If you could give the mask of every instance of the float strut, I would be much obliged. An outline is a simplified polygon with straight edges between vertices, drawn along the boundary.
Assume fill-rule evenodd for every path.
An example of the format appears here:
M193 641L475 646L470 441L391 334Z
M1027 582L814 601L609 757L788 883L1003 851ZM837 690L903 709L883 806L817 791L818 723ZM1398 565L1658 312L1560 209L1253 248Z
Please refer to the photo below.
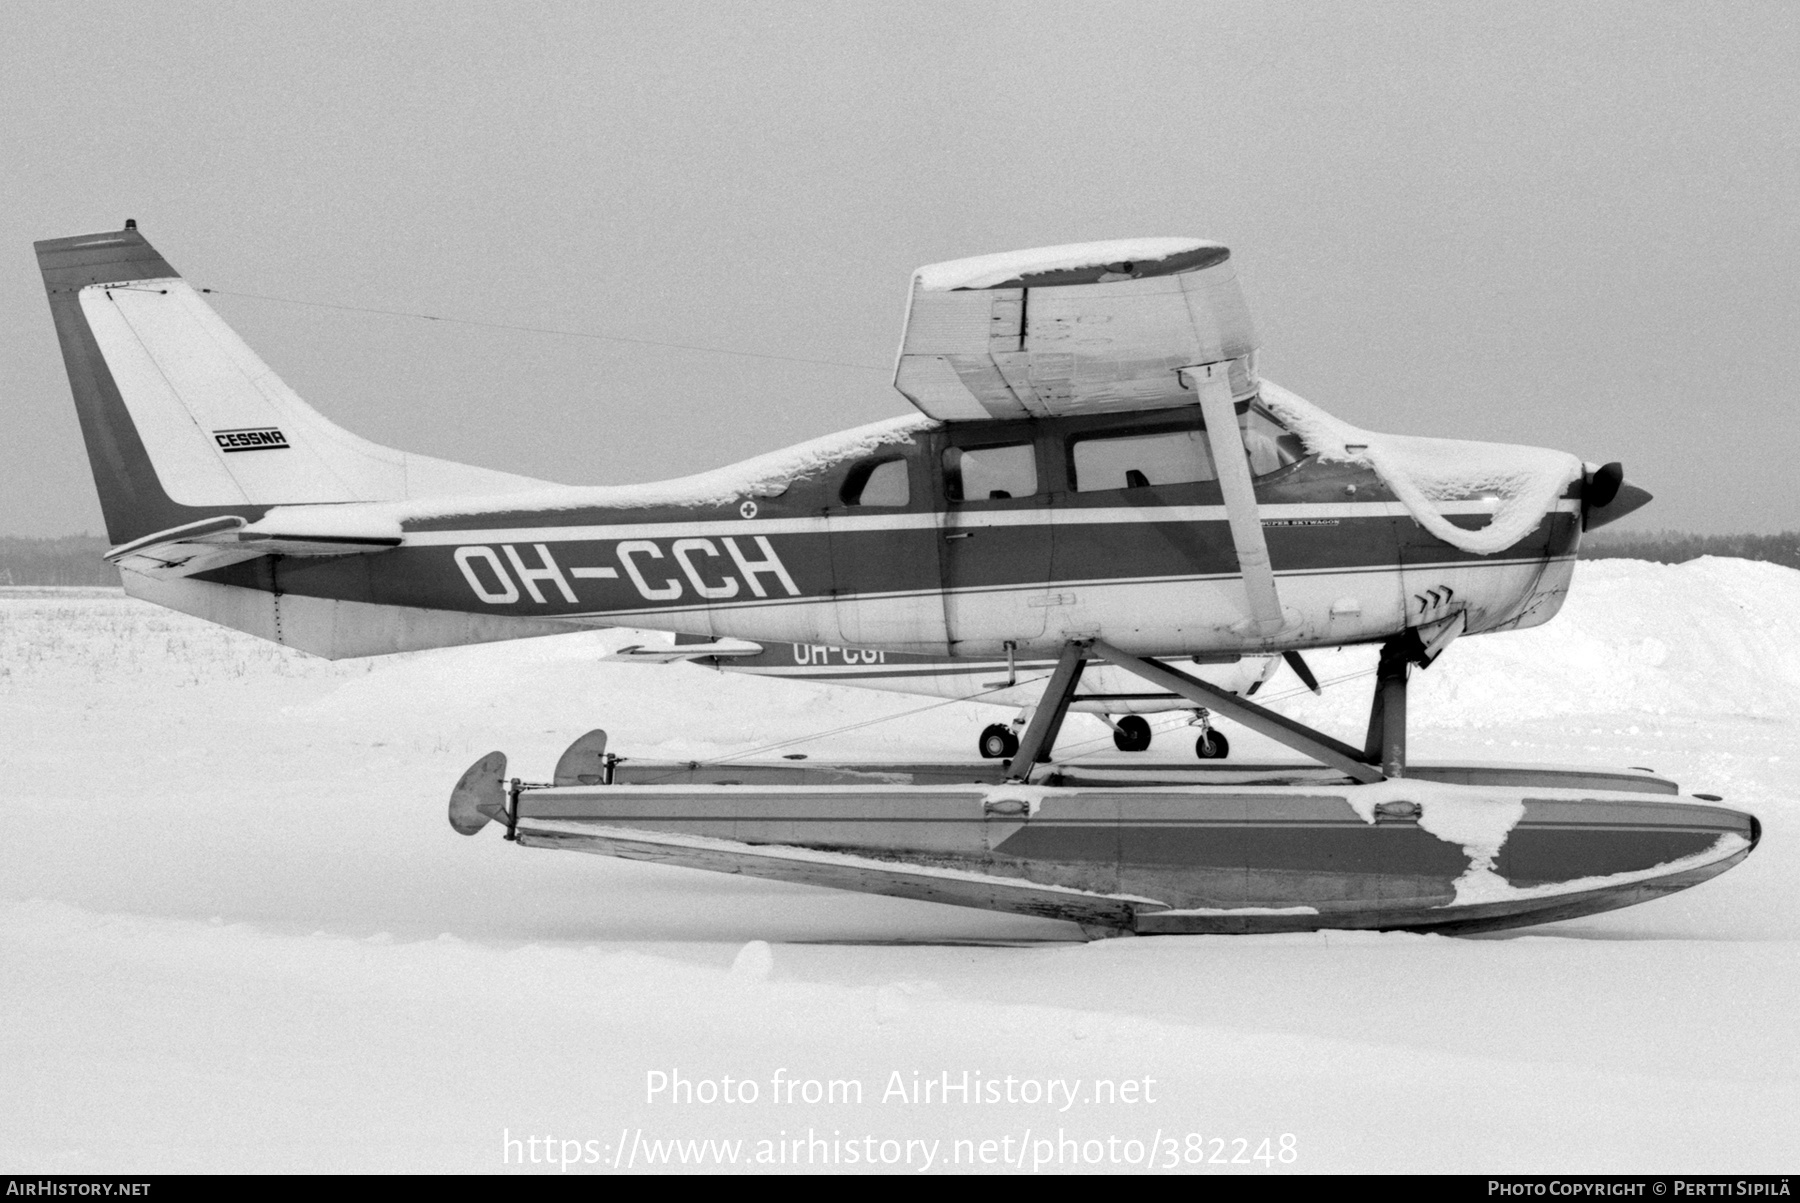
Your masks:
M508 783L506 791L505 818L507 830L504 838L509 841L517 841L518 803L523 784L520 778L514 777Z
M1345 773L1358 782L1369 783L1381 780L1384 774L1357 749L1220 688L1190 676L1153 659L1135 656L1097 639L1092 644L1093 654L1197 705L1215 711L1247 727Z
M1389 639L1382 645L1364 750L1365 759L1380 764L1385 777L1404 777L1406 761L1407 691L1410 666L1423 660L1424 646L1416 630L1409 629L1402 634Z
M1007 781L1025 782L1038 761L1047 759L1073 698L1085 665L1087 651L1083 643L1072 642L1065 644L1057 665L1021 737L1018 750L1007 763Z

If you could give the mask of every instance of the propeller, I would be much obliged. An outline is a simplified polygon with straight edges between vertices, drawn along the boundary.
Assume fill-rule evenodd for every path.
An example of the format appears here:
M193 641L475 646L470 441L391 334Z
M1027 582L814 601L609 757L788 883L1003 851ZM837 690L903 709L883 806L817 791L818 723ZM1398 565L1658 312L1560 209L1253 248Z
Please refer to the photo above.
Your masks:
M1315 676L1298 651L1290 650L1283 653L1283 659L1294 672L1299 679L1316 695L1322 695L1322 689Z
M1587 476L1583 483L1581 503L1581 522L1583 531L1590 530L1621 518L1653 500L1649 492L1626 481L1621 463L1615 461L1604 464Z
M1589 477L1585 484L1583 498L1585 506L1602 510L1616 498L1624 481L1622 463L1615 461L1604 464Z

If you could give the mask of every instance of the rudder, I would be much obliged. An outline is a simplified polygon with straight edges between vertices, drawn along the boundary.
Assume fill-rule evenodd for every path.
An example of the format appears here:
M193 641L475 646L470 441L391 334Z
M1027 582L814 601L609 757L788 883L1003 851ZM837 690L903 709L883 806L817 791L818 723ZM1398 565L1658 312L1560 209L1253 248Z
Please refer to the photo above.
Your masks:
M274 505L370 502L432 496L503 493L539 486L540 481L398 451L369 442L331 423L286 386L130 223L121 231L42 241L35 244L110 538L115 545L226 513L254 520Z

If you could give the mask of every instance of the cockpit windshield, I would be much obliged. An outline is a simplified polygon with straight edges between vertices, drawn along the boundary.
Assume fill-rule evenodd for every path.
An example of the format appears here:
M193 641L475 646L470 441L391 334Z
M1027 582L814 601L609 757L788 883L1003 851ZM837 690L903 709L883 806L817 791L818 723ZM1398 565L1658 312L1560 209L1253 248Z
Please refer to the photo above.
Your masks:
M1266 476L1299 461L1305 454L1301 440L1287 429L1260 401L1253 401L1242 407L1238 414L1238 422L1253 477Z

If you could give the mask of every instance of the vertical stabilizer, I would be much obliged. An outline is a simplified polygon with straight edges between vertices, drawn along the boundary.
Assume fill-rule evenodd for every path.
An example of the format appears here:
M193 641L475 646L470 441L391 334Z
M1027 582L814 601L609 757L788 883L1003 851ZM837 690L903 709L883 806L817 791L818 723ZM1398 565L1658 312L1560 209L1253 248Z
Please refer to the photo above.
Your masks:
M124 230L35 243L110 538L117 544L225 513L253 520L274 505L347 503L509 492L541 484L531 479L401 452L369 442L337 426L301 401L131 225Z

